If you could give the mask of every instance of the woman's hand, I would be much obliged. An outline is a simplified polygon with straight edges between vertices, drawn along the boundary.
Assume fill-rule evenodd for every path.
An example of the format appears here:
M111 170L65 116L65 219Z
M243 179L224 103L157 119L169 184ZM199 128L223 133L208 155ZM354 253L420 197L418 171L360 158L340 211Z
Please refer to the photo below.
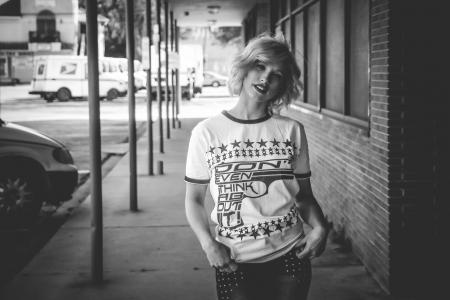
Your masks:
M203 249L211 266L223 272L228 272L228 273L236 271L238 267L236 263L231 259L228 249L222 244L214 240L213 240L205 246L204 245Z
M309 259L320 256L324 252L326 244L328 230L326 228L320 227L315 227L302 239L296 244L295 248L297 248L296 252L296 256L300 259L308 258Z

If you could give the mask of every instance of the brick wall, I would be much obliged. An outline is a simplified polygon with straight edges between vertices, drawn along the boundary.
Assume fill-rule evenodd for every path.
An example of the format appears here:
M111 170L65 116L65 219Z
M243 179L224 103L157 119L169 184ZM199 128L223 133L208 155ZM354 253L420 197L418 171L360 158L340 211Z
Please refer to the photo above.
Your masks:
M385 290L398 295L419 295L425 291L432 295L444 277L440 277L435 270L440 266L447 255L443 250L444 231L444 218L448 220L448 190L443 188L449 181L445 174L444 145L448 139L444 124L448 122L441 110L448 99L441 93L448 92L449 82L445 83L447 69L443 59L448 56L442 46L443 41L432 34L447 27L436 20L445 20L443 4L425 5L423 1L405 0L371 0L370 25L370 122L369 128L360 128L295 105L287 114L305 124L310 147L310 152L313 175L312 182L315 195L335 229L342 230L350 240L355 254L361 259L369 271Z
M389 47L389 6L387 1L371 1L371 34L370 121L370 128L360 128L318 113L308 112L300 107L288 113L305 125L310 146L310 152L313 175L312 180L314 192L329 220L337 230L343 232L351 242L354 253L362 260L369 271L385 290L389 290L390 271L389 266L390 239L389 234L389 199L396 192L389 188L390 154L389 128L391 124L392 102L397 101L389 94L389 81L388 77L390 70L388 45Z
M383 126L376 130L379 134L379 138L375 141L368 137L367 131L316 113L307 112L302 109L293 107L288 114L305 125L309 143L312 174L312 183L314 193L328 219L333 225L336 230L344 233L346 238L350 239L354 252L363 262L380 284L387 290L389 286L389 208L388 204L389 192L387 179L388 169L388 155L386 138L382 132ZM377 118L376 114L373 119Z
M390 147L391 170L389 180L393 196L390 201L391 222L390 226L391 246L391 291L396 294L430 296L440 287L436 284L443 278L436 272L448 253L440 252L442 240L449 237L443 234L443 218L449 218L444 213L444 204L450 198L443 191L444 178L443 143L447 139L443 131L441 111L449 97L442 94L448 84L444 78L448 78L448 64L444 68L448 52L442 49L443 39L435 35L447 26L440 23L447 18L444 14L445 8L437 0L426 4L422 1L391 1L390 8L391 23L390 56L389 92L393 99L391 108Z

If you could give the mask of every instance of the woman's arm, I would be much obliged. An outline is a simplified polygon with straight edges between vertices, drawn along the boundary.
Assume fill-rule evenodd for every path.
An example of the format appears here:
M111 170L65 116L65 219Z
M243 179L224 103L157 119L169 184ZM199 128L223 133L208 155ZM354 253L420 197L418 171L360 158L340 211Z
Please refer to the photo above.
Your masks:
M328 227L323 213L312 192L310 180L311 179L307 178L298 180L300 186L300 190L296 197L296 204L299 209L302 219L313 228L302 240L297 243L296 247L304 249L297 251L297 255L300 259L317 257L321 255L325 249L328 232Z
M210 232L208 216L205 210L205 196L207 185L205 184L196 184L186 183L186 190L185 207L187 219L192 229L200 242L202 248L206 255L209 262L212 267L218 268L222 271L231 272L237 270L237 265L231 259L226 247L215 240Z

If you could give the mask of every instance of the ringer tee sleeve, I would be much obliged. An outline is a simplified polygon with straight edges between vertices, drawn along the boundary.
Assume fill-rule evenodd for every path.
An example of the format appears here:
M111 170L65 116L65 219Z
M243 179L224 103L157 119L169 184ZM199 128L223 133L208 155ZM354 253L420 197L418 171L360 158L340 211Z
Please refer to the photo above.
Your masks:
M210 180L209 168L206 162L206 158L205 153L207 152L207 148L206 137L203 133L202 127L198 125L192 130L190 139L186 162L185 181L190 183L199 184L208 184Z
M310 165L309 158L308 145L305 130L302 124L298 123L298 127L296 131L297 136L295 140L298 148L295 153L296 155L294 162L293 168L294 170L294 174L297 179L309 178L311 175Z

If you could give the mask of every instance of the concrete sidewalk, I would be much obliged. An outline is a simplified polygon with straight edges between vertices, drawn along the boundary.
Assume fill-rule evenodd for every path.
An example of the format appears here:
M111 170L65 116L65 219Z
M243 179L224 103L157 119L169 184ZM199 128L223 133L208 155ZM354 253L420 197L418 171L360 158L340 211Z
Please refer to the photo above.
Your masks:
M0 299L9 300L34 299L38 300L105 299L136 299L173 300L216 299L215 290L214 271L209 266L198 243L187 222L184 211L184 196L185 188L184 177L185 159L190 131L200 119L182 119L182 129L172 130L172 138L165 141L165 154L159 154L155 144L155 161L164 160L165 175L146 176L147 157L146 136L140 139L138 145L138 200L139 212L133 213L129 211L129 194L128 155L124 156L103 181L104 247L104 284L95 285L90 282L90 233L91 203L89 197L82 203L63 226L22 272L17 275L13 281L6 285L0 295ZM341 252L339 246L331 243L322 257L313 260L313 279L309 299L316 300L332 299L337 300L355 300L360 299L371 300L392 299L384 294L369 276L359 261L350 253Z

